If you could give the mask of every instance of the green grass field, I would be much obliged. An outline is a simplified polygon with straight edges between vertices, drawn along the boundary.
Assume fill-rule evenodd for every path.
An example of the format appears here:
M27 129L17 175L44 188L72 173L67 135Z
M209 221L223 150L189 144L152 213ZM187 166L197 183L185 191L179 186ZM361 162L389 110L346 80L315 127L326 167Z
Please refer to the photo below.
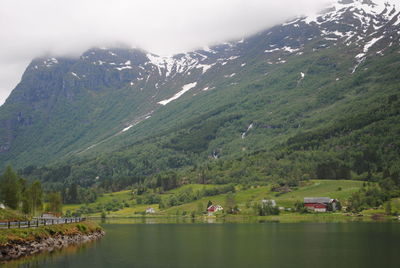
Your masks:
M315 180L309 185L302 187L295 191L287 193L275 198L279 206L290 207L294 205L297 200L302 201L304 197L328 197L337 199L343 202L349 198L351 194L357 191L362 187L363 183L362 181L338 180Z
M96 202L87 205L90 207L95 207L101 204L105 204L111 202L124 202L130 205L129 206L119 210L110 212L109 215L117 217L122 216L132 216L136 213L143 212L149 207L153 207L154 209L158 210L158 204L147 205L136 204L136 201L133 197L132 190L126 190L117 192L104 194L97 198ZM217 187L214 185L191 184L182 186L176 189L171 190L160 195L161 199L165 200L171 196L187 190L190 188L194 191L193 192L204 189L209 189L215 187ZM68 204L63 206L63 213L66 213L67 211L74 212L84 205L82 204ZM101 213L94 213L89 216L100 216Z
M132 198L132 194L130 190L124 190L126 191L121 191L117 192L104 194L97 198L96 202L94 203L89 204L90 206L94 206L98 204L103 204L117 200L119 202L125 201L129 202ZM63 213L65 213L69 210L71 211L75 211L80 208L83 204L68 204L63 206Z
M27 217L21 213L20 212L9 209L0 209L0 222L5 221L16 221L20 220L22 221L27 219Z
M243 215L250 215L255 213L250 207L256 202L260 202L264 198L276 200L278 207L292 208L297 200L302 201L304 197L329 197L338 199L345 204L349 196L361 188L364 182L360 181L337 180L314 180L306 183L290 192L282 194L272 192L270 186L260 186L247 189L242 189L238 185L234 197ZM125 201L130 205L119 210L107 212L107 217L134 217L143 212L150 207L156 209L156 216L181 215L185 212L188 214L193 211L198 211L200 207L205 211L208 201L225 206L227 194L222 194L214 196L207 196L193 202L160 210L158 204L144 205L137 205L130 191L122 191L109 194L105 194L89 206L95 206L102 203L111 202L114 200ZM218 187L214 185L204 185L195 184L191 185L185 185L179 188L172 190L160 195L161 199L165 200L169 197L191 188L194 192L206 188ZM82 205L65 205L64 211L77 209ZM87 216L95 216L99 217L101 213L94 213Z
M244 190L240 190L235 193L235 199L240 209L245 213L251 213L247 208L246 204L255 202L259 202L264 198L276 200L277 206L289 208L293 207L296 201L303 201L303 197L329 197L338 199L344 201L354 192L358 191L362 186L363 182L359 181L337 180L315 180L304 186L300 187L294 191L280 195L271 191L269 186L260 187ZM209 200L216 204L224 206L227 194L224 194L215 196L202 198L198 201L167 209L165 212L169 214L176 214L176 210L185 211L194 211L198 206L198 202L205 206Z

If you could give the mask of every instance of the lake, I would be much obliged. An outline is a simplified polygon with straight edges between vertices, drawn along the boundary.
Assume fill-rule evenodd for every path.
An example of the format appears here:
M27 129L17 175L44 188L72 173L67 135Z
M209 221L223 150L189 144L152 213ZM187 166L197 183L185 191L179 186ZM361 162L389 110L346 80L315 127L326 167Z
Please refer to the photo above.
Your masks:
M196 224L184 223L176 224L108 223L102 224L108 234L100 241L79 247L71 248L49 254L43 254L23 262L11 263L4 267L68 267L81 268L94 267L99 268L104 267L173 268L206 267L210 268L239 267L251 268L256 267L353 267L400 267L400 223L292 223L216 224Z

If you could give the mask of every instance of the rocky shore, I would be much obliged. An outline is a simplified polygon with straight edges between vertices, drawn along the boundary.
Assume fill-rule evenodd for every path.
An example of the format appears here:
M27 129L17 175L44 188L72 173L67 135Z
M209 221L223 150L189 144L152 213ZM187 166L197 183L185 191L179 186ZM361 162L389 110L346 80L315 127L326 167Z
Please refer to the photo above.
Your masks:
M77 245L85 243L99 239L105 235L105 232L102 230L98 230L88 234L59 235L56 235L52 237L33 241L17 241L4 245L0 245L0 262L16 259L23 257L32 255L43 252L49 252L69 246L73 245Z

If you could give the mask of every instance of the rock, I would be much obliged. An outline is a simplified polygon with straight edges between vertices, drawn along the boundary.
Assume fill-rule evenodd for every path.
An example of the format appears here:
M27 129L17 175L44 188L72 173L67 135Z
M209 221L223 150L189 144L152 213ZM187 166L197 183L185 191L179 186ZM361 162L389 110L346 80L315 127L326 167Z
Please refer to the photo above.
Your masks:
M0 261L7 261L19 258L23 256L27 256L40 253L45 251L50 252L54 251L56 249L61 249L70 245L76 245L96 240L100 238L105 235L105 231L98 231L87 235L79 234L71 236L57 236L40 240L42 241L24 242L17 244L12 244L0 246Z

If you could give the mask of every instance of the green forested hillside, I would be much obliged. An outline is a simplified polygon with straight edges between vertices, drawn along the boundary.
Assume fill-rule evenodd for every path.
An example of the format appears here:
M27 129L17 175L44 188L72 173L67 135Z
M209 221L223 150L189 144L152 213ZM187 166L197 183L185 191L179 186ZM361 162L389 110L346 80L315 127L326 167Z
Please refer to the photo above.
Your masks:
M162 59L141 50L111 49L95 49L85 52L80 59L37 59L30 64L20 83L0 110L0 167L10 163L17 167L21 176L31 179L40 179L48 189L61 191L67 203L91 202L96 197L95 193L133 188L164 192L188 183L213 184L274 185L278 188L295 187L303 180L318 179L379 181L381 187L396 197L400 183L400 71L399 27L395 19L397 10L386 8L383 13L370 13L352 8L350 0L341 11L331 11L312 22L301 18L272 28L238 42L233 42L198 51L176 55L161 63ZM373 20L375 28L360 23L360 16ZM387 195L381 198L380 203L388 199Z
M97 185L115 190L144 181L149 183L164 171L174 169L174 174L181 180L204 183L240 183L295 182L304 179L350 179L377 180L383 178L393 178L398 184L399 168L399 77L398 73L400 57L396 47L387 56L374 58L364 64L359 72L352 74L344 71L351 61L350 56L333 57L339 50L327 50L295 58L284 66L279 67L258 81L252 81L251 74L259 67L255 66L238 85L204 93L196 99L183 100L170 107L166 107L147 121L143 122L142 126L99 146L95 150L99 155L94 159L89 152L86 158L44 168L27 168L23 173L27 176L38 176L55 187L62 187L65 181L76 182L83 186ZM101 153L102 147L123 148L112 152ZM298 83L300 70L309 70L304 79ZM145 138L138 139L142 131L148 133ZM254 127L241 137L251 123ZM166 120L168 127L160 122Z

